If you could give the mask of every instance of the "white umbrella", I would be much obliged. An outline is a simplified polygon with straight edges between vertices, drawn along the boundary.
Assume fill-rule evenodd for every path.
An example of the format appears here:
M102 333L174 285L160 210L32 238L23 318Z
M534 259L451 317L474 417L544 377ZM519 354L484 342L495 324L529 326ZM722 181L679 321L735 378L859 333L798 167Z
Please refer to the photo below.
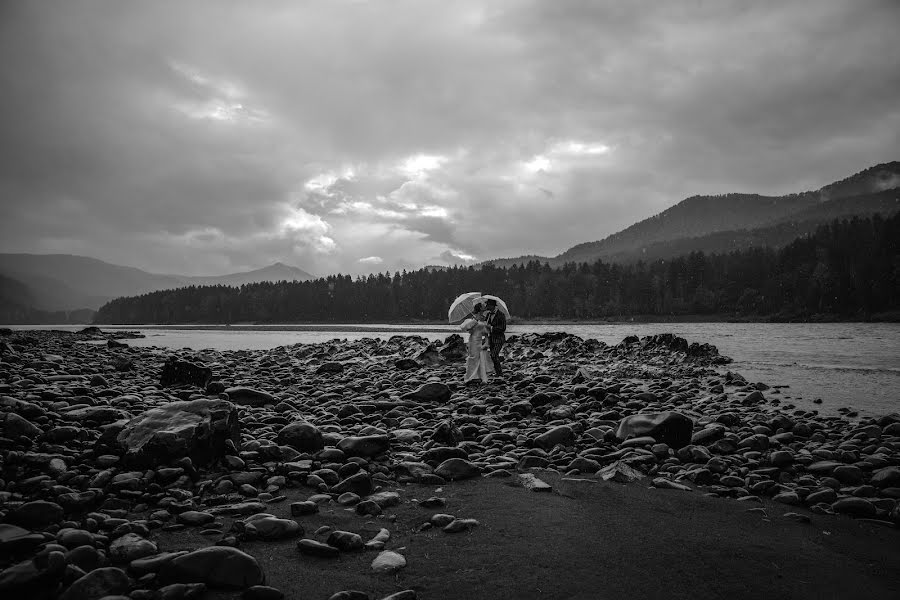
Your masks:
M510 319L510 313L506 304L503 300L496 296L492 295L484 295L472 301L475 302L485 304L489 300L493 300L497 302L498 308L501 312L503 312L507 319Z
M457 324L463 321L470 316L474 308L477 299L481 297L481 292L468 292L460 295L453 301L448 311L448 321L452 324Z

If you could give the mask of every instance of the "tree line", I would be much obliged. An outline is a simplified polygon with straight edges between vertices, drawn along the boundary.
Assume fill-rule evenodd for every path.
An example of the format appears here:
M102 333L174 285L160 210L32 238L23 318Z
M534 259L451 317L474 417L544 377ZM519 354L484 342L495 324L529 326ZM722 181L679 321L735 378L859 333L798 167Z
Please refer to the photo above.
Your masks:
M496 294L506 300L514 318L602 319L644 315L731 315L749 318L808 318L816 315L838 318L863 318L900 309L900 214L887 218L879 216L834 221L780 249L756 248L721 254L695 252L673 259L627 265L604 263L570 263L556 269L536 261L504 268L492 266L427 269L354 277L339 274L304 282L264 282L240 286L194 286L113 300L100 308L94 320L97 324L284 322L363 322L444 320L451 300L464 291Z

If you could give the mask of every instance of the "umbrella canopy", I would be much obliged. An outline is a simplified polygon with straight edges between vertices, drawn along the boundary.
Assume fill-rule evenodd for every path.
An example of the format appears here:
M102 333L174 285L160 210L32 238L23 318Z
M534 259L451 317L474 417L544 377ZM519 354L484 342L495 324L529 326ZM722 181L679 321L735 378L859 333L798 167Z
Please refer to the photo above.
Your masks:
M485 304L489 300L493 300L497 302L498 308L501 312L503 312L507 319L510 319L510 313L506 304L503 300L496 296L492 295L483 295L472 302Z
M470 316L476 303L477 299L481 297L481 292L470 292L459 295L452 303L448 312L448 319L450 324L457 324L463 321Z

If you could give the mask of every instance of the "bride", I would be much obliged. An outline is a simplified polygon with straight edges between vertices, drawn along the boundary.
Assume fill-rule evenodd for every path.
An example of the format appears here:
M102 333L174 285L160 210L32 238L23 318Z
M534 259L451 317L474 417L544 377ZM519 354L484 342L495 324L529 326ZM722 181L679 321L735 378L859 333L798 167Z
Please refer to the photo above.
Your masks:
M483 384L488 382L488 374L493 371L493 365L490 359L486 325L485 318L482 313L484 307L480 304L476 304L473 309L473 314L461 324L461 330L469 332L466 372L464 378L464 383L480 380Z

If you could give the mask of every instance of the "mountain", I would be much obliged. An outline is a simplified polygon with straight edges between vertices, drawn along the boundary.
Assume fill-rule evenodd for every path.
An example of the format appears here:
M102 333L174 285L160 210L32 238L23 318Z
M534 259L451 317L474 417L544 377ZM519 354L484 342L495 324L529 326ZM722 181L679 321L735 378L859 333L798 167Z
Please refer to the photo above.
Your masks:
M300 269L279 263L257 270L218 276L196 277L191 276L155 274L135 268L112 264L88 257L58 254L47 255L27 254L0 254L0 274L21 284L28 292L32 308L47 311L64 311L85 308L96 309L110 300L118 297L139 295L160 290L177 288L192 285L228 285L237 286L260 281L305 280L313 278L310 274Z
M269 266L260 269L218 276L211 276L189 277L175 275L171 276L180 280L186 285L224 285L238 287L242 285L264 281L307 281L315 278L304 270L277 262Z
M581 243L554 257L526 256L485 261L496 266L508 266L536 260L558 267L567 262L592 262L598 260L625 262L671 258L690 251L718 252L758 245L783 245L793 239L784 237L792 231L800 235L814 231L816 226L839 217L870 215L874 213L890 214L900 209L900 161L877 165L817 190L781 196L765 196L754 194L729 194L710 196L692 196L656 215L633 225L600 241Z
M0 323L7 324L41 324L88 323L92 321L95 311L88 309L81 310L52 312L34 308L36 301L33 293L26 285L19 281L0 274Z

